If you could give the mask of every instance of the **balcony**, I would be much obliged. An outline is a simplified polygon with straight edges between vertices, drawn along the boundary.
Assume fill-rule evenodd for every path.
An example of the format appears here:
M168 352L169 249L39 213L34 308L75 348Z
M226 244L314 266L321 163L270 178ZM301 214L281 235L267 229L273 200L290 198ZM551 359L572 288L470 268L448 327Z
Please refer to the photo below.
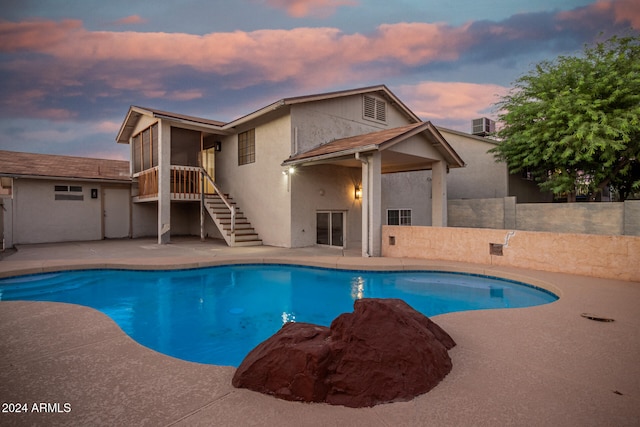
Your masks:
M170 188L171 200L197 201L200 200L201 188L200 167L181 166L172 165L170 171ZM139 192L134 201L139 202L158 201L158 166L135 174L133 178L137 178Z

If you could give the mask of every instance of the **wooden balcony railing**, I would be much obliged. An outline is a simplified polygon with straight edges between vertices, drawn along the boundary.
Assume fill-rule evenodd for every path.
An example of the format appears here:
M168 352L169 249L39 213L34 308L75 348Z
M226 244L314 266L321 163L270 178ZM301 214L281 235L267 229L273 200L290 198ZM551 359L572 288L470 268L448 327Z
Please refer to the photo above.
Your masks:
M134 175L138 180L138 186L139 190L138 197L142 199L145 198L158 197L158 166L150 169L146 170Z
M199 200L201 184L200 171L200 167L175 166L171 166L171 193L172 199L191 200Z
M201 182L200 173L200 168L196 167L182 166L178 166L172 165L170 173L170 188L171 198L175 200L200 200L200 195ZM138 194L139 199L153 198L158 197L158 167L154 167L134 175L138 180L139 193Z

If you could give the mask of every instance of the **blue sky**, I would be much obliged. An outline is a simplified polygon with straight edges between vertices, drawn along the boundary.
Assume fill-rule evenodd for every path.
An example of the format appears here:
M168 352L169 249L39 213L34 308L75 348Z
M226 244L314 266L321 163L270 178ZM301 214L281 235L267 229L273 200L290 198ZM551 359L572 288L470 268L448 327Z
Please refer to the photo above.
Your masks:
M583 46L614 34L640 32L640 4L635 0L499 0L489 1L397 0L255 0L111 1L73 0L63 1L3 0L0 18L0 149L59 154L128 159L128 147L114 143L117 131L130 105L146 106L228 122L281 98L384 83L423 119L453 129L468 131L473 117L496 116L493 105L515 80L542 60L580 52Z

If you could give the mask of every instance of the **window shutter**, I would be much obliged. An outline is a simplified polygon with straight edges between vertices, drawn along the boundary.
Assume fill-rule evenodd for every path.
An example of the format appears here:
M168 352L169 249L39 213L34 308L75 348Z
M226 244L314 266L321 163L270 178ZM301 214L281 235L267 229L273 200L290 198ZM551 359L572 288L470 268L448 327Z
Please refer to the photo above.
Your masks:
M368 96L364 96L364 117L366 118L375 119L376 117L376 99Z
M363 96L363 118L382 122L386 122L386 102L370 96Z
M375 117L377 120L385 122L386 120L386 103L382 101L378 100L376 100L376 117Z

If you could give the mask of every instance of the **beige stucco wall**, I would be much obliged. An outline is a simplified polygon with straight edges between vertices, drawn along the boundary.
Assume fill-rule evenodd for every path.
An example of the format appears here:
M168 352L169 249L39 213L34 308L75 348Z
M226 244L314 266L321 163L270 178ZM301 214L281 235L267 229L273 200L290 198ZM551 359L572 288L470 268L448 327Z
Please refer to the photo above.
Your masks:
M347 97L302 104L291 106L291 127L297 134L297 152L301 152L333 140L358 135L409 124L408 119L387 103L387 124L364 119L362 107L362 94Z
M387 209L412 209L412 225L419 225L424 226L431 225L432 221L431 202L432 193L431 182L431 171L419 171L415 172L410 172L386 174L382 176L382 223L387 224Z
M504 197L508 195L508 173L506 164L495 162L493 156L486 152L496 145L484 139L439 128L440 133L460 156L467 165L463 168L451 169L447 177L449 199L482 198Z
M157 206L158 206L157 202L147 202L143 203L132 203L132 238L147 237L156 237L158 229L157 227L158 217Z
M321 211L343 211L346 215L346 247L351 249L360 247L361 241L362 200L355 200L354 185L361 183L361 169L341 167L329 165L299 167L291 177L292 211L291 225L292 247L304 247L316 244L316 212Z
M27 244L53 242L92 240L98 240L102 238L102 215L101 198L91 199L91 188L97 188L100 194L100 184L77 181L15 179L12 206L12 228L13 244ZM84 200L55 200L54 185L77 186L82 186L82 192L66 193L76 195L82 195Z
M272 120L255 125L255 140L256 154L254 163L238 166L238 136L234 135L222 139L222 150L216 154L216 180L222 191L229 194L245 214L259 235L265 245L289 247L291 239L290 214L290 194L288 190L287 177L281 173L285 169L279 165L290 156L291 140L291 124L289 115L285 115ZM248 126L236 130L240 133L253 127Z
M388 257L401 257L448 261L458 261L489 265L507 266L631 281L640 281L640 237L626 236L611 236L500 230L467 228L412 227L393 226L383 226L382 255ZM505 244L502 256L490 254L490 243ZM390 245L390 236L395 237L395 245Z

